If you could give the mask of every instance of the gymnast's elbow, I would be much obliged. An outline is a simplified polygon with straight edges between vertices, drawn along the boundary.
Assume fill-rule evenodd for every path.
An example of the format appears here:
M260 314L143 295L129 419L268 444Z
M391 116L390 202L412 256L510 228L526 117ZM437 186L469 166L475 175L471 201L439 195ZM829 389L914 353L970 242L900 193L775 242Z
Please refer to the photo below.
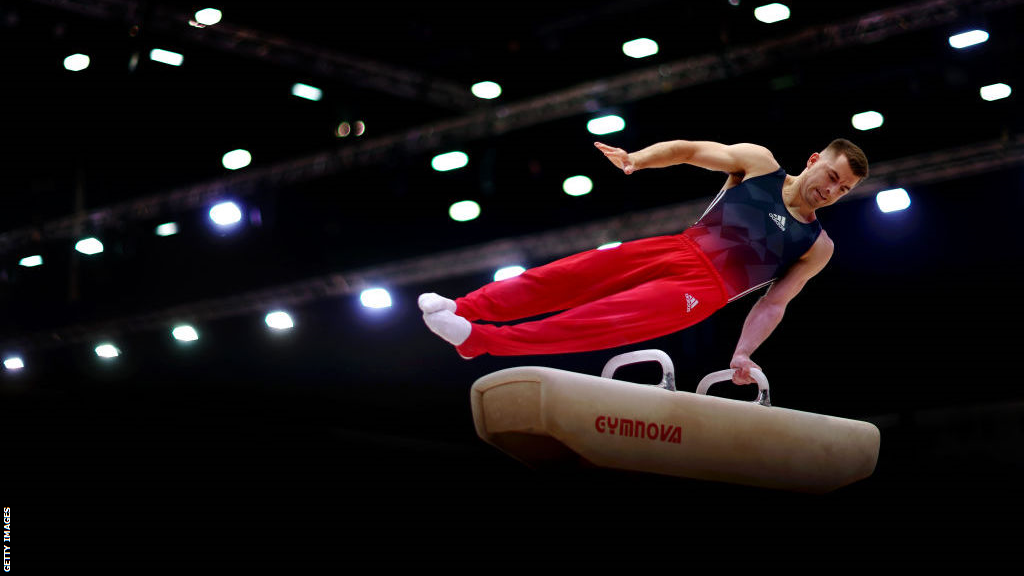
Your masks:
M659 153L651 154L648 159L652 167L662 167L665 165L675 165L689 162L696 154L699 148L699 144L693 141L678 139L665 141L651 148L656 149L660 147Z

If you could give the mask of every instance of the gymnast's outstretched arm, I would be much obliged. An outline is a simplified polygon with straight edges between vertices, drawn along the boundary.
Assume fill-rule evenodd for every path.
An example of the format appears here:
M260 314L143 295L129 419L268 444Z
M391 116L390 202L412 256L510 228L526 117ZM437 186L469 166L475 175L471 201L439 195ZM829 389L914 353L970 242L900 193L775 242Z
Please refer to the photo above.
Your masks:
M778 169L779 165L769 150L759 145L744 143L729 145L707 141L672 140L654 144L635 152L629 152L595 141L595 146L616 166L628 174L640 169L651 168L661 168L685 163L711 170L741 175L757 175L769 173Z
M787 305L802 289L808 280L821 271L834 253L834 244L823 230L812 248L786 272L784 276L772 284L767 293L758 300L748 314L743 326L740 338L729 366L736 370L732 380L738 384L747 384L755 382L749 369L761 367L751 360L750 356L761 345L780 323Z

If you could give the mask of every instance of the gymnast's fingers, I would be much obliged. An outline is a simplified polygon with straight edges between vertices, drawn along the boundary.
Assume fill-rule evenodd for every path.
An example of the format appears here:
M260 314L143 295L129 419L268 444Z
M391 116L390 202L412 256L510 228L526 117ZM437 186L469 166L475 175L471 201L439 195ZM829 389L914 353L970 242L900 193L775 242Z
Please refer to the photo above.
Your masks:
M747 368L737 368L734 372L732 379L734 383L739 385L748 384L752 383L753 381L751 377Z
M595 146L617 167L624 170L628 173L632 171L631 163L628 163L628 156L623 149L612 147L599 142L594 142Z

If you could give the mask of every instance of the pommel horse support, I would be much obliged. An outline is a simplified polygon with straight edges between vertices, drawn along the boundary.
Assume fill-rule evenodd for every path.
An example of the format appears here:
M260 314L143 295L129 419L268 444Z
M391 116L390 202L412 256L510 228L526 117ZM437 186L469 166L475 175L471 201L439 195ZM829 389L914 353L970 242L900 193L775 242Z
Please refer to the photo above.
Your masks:
M675 390L672 360L661 350L643 350L612 357L599 377L550 368L532 366L508 368L480 377L471 387L471 405L477 434L484 440L534 469L583 462L593 466L808 493L826 493L870 476L877 465L881 434L876 426L866 422L770 406L768 381L760 370L753 371L760 392L754 403L706 395L712 383L731 380L732 369L711 373L700 382L696 393ZM610 378L623 365L655 360L662 365L663 379L660 385L644 385Z

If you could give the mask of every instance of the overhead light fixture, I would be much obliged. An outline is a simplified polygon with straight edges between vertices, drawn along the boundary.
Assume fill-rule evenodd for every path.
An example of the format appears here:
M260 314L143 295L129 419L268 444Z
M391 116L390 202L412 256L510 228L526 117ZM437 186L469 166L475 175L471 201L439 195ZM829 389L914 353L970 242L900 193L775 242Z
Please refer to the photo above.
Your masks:
M623 43L622 50L624 54L632 58L642 58L656 54L659 49L657 42L648 38L639 38Z
M290 315L283 311L275 311L267 314L265 318L265 323L271 328L277 330L285 330L293 328L294 324Z
M468 155L460 151L454 151L437 155L432 159L431 164L432 168L438 171L449 171L461 168L468 164Z
M242 214L240 208L233 202L228 201L216 204L210 209L209 214L210 219L219 226L227 226L238 223L241 219Z
M876 202L880 210L885 213L903 210L910 206L910 199L905 189L901 188L891 189L878 192L876 196Z
M109 343L105 343L97 346L94 350L97 356L107 359L114 358L120 355L120 349Z
M501 95L502 90L500 85L491 81L483 81L472 85L471 92L477 97L483 99L493 99Z
M980 94L983 99L987 101L992 101L1009 97L1012 91L1009 85L1002 83L993 84L985 86L980 89Z
M790 9L786 5L779 3L772 3L755 8L754 13L755 18L761 22L769 24L788 19L790 16Z
M302 83L294 83L291 90L292 95L312 101L319 101L322 97L322 90L318 88Z
M453 203L450 207L449 212L449 216L454 220L461 222L469 221L478 217L481 211L479 204L474 201L468 200Z
M361 291L360 300L364 307L376 309L392 307L392 300L390 295L386 289L380 288L372 288Z
M76 243L75 248L78 252L88 255L96 254L102 252L104 248L102 243L94 237L90 237L81 240Z
M86 69L90 63L90 59L88 55L77 53L66 57L63 62L64 66L67 70L77 72Z
M39 266L43 264L43 259L41 255L34 255L22 258L19 262L20 265L24 267L34 267Z
M949 37L948 41L951 47L958 49L962 49L971 46L986 42L990 35L985 31L977 29L972 30L957 34Z
M567 178L563 183L563 191L570 196L579 196L587 194L592 191L593 187L592 180L586 176L582 175L577 175Z
M222 18L222 13L220 10L213 8L205 8L196 12L193 19L199 24L206 26L211 26L220 22Z
M179 341L188 342L198 340L199 337L197 332L192 326L186 325L178 325L172 331L172 336Z
M19 357L7 357L3 363L6 369L13 371L20 370L24 368L24 364L23 360Z
M589 120L587 126L588 131L596 135L603 135L620 131L624 129L625 123L621 117L616 115L607 115Z
M525 272L525 268L519 265L504 267L496 271L493 277L494 281L498 281L510 278L515 277Z
M852 118L852 124L856 129L864 131L880 127L884 121L883 115L875 111L866 111L854 115Z
M224 154L222 158L222 164L226 169L235 170L248 166L251 162L252 156L247 150L241 149L237 149Z
M153 49L150 53L151 60L174 66L180 66L183 62L183 55L171 51L160 49Z
M174 222L169 222L160 225L156 227L155 232L156 235L163 237L169 236L177 234L179 230L178 225Z

